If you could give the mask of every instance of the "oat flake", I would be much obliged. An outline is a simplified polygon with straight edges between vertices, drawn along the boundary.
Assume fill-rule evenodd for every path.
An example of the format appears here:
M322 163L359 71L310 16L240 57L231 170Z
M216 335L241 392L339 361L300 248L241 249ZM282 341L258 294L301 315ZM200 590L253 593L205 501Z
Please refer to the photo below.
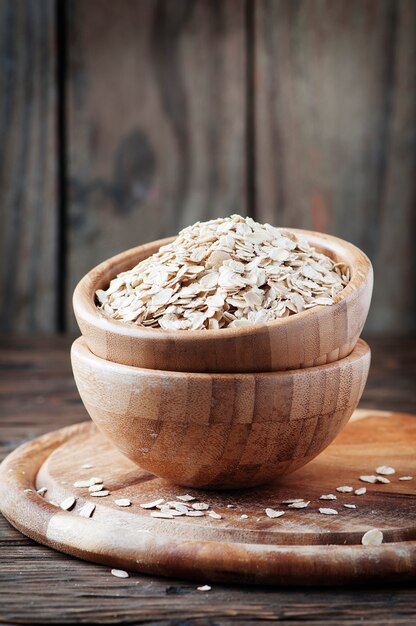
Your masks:
M86 518L90 518L95 510L96 506L95 504L87 501L79 511L79 515Z
M270 508L266 508L265 511L266 515L270 518L277 518L282 516L286 512L282 511L278 511Z
M288 505L288 508L299 509L307 508L310 503L310 501L301 501L297 502L294 502Z
M111 572L112 575L119 578L129 578L129 575L127 571L116 569L112 569Z
M374 484L378 482L378 477L374 475L363 475L358 478L361 480L361 481L369 483Z
M117 506L122 507L129 507L131 504L131 500L126 498L122 499L118 499L114 501Z
M383 465L385 466L380 466L375 469L376 473L383 475L391 475L395 474L395 469L389 466L387 466Z
M201 511L207 510L209 509L209 505L205 503L195 503L191 505L194 510Z
M383 540L383 533L379 530L374 528L366 532L363 536L361 542L364 545L370 545L370 546L382 544Z
M159 505L161 505L164 501L164 499L162 498L160 499L146 503L144 503L140 504L140 507L144 509L150 509L155 508Z
M334 509L330 508L319 508L319 512L322 514L329 515L337 515L338 513L338 511Z
M102 484L95 484L88 487L88 491L91 493L93 493L101 491L104 489L104 485Z
M61 509L68 511L73 508L74 504L75 506L76 498L73 496L69 496L61 502L59 506L60 506Z

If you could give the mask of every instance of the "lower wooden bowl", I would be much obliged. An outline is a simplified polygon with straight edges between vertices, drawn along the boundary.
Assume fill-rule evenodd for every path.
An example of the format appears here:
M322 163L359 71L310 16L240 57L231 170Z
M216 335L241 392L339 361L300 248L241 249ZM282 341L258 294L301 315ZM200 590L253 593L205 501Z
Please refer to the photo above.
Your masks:
M73 343L71 354L73 370L78 389L88 413L102 432L107 435L117 448L141 467L161 477L182 485L215 489L251 487L268 482L305 465L329 445L347 422L356 407L364 389L370 364L370 348L360 339L350 356L330 364L303 369L280 372L248 374L211 374L172 372L137 368L103 360L92 353L82 337Z

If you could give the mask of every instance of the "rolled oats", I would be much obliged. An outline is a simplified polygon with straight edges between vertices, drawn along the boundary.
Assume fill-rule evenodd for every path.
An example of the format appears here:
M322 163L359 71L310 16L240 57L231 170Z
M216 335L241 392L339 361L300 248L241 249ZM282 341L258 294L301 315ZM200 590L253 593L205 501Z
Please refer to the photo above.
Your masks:
M287 230L257 223L252 219L235 216L197 223L182 230L173 242L160 248L155 254L114 278L106 289L96 291L99 308L108 316L118 320L148 327L169 330L197 330L230 328L267 322L295 314L318 305L331 305L350 279L349 268L334 261L311 246L302 238Z
M383 533L379 530L375 528L366 532L362 537L361 543L364 545L380 545L383 541Z

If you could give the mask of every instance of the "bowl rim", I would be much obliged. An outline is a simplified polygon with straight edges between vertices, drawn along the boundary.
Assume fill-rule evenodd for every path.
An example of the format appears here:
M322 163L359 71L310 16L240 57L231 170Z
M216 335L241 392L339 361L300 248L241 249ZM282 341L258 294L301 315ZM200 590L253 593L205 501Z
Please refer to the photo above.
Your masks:
M74 354L81 360L92 362L108 371L115 370L119 373L127 372L133 375L150 376L164 378L168 375L171 379L180 380L192 378L202 381L211 380L236 381L249 381L255 378L281 378L315 374L326 371L335 370L352 363L356 363L364 359L371 358L371 349L367 342L359 338L351 353L341 359L320 365L316 365L305 368L256 372L232 372L228 373L204 372L188 372L172 370L165 370L145 368L111 361L98 356L91 350L85 337L82 335L73 341L71 348L71 362Z
M116 267L124 265L127 259L133 259L130 267L134 267L135 263L134 259L147 248L152 251L173 241L176 236L155 240L126 250L105 260L88 271L76 285L72 298L75 315L91 326L100 326L102 330L133 339L163 341L173 340L177 341L224 339L247 336L257 332L289 325L306 319L328 309L329 311L352 296L362 285L368 276L372 274L372 264L367 255L358 247L347 241L332 235L310 230L282 227L282 230L292 232L305 239L319 250L327 254L337 254L349 266L351 274L349 283L335 296L333 305L317 305L294 315L265 322L238 327L186 331L144 327L133 323L116 320L108 316L95 305L95 293L98 288L97 284L104 274L111 274L113 279L120 271Z

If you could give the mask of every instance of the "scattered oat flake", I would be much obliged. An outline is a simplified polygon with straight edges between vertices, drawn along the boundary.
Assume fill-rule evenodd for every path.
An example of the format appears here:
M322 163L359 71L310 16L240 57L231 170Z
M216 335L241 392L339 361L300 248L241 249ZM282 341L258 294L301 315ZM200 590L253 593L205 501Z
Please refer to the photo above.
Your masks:
M281 502L284 504L288 505L300 502L304 502L304 500L302 499L289 499Z
M103 483L103 479L102 479L98 477L93 477L89 479L84 479L78 480L73 483L73 486L77 488L88 488L96 484L100 484Z
M91 486L92 482L88 479L89 480L78 480L73 483L73 486L76 488L87 488Z
M190 510L189 505L183 504L185 503L174 502L170 502L166 505L180 512L185 514L186 513Z
M37 494L40 496L42 496L47 492L47 488L46 487L42 487L42 488L37 489Z
M90 493L91 496L94 497L104 497L110 495L110 491L106 490L100 490L102 491L98 491Z
M150 516L155 518L170 519L174 519L174 515L171 513L166 512L162 511L151 511Z
M319 499L322 500L336 500L337 498L337 496L333 494L326 494L322 495L321 495Z
M90 518L95 510L96 506L95 504L87 501L79 511L79 515L86 518Z
M211 518L219 520L222 519L222 516L214 511L209 511L208 516L212 517Z
M68 511L73 508L74 504L75 506L76 498L73 496L69 496L60 503L60 508L64 510Z
M90 486L89 485L88 490L91 494L92 493L98 492L104 489L104 485L102 484L95 484Z
M383 465L385 466L380 466L375 469L376 473L383 475L391 475L395 474L396 470L393 468L389 466L387 466Z
M399 477L399 480L402 481L408 481L413 480L413 477L411 476L403 476Z
M93 465L89 463L86 463L81 466L81 469L92 469L94 466Z
M209 505L205 503L196 503L191 505L194 510L201 511L207 510L209 509Z
M188 502L196 500L196 498L188 494L184 494L186 495L176 496L178 500L180 500L184 502Z
M129 578L129 575L127 571L116 569L112 569L111 572L112 575L119 578Z
M129 507L131 504L131 500L126 498L122 498L124 499L118 499L114 501L117 506L122 507Z
M356 509L356 505L352 504L345 504L343 505L345 508L352 509Z
M358 478L363 482L365 482L369 483L374 484L378 482L378 477L374 475L363 475Z
M332 508L319 508L319 512L322 514L329 515L337 515L338 513L338 511Z
M367 491L368 490L364 487L360 488L359 488L354 491L354 494L358 496L364 495Z
M164 502L164 499L162 498L160 499L146 503L144 503L140 504L140 507L144 509L151 509L156 507Z
M375 528L368 531L362 536L361 543L364 545L369 545L371 546L378 545L382 544L383 540L383 533L379 530Z
M193 510L189 510L186 514L186 516L194 517L198 517L205 516L205 514L203 511Z
M33 491L31 488L27 488L22 491L25 493L29 493Z
M196 590L204 592L209 591L212 589L211 586L207 585L204 585L196 588L198 589Z
M385 484L389 484L391 482L387 477L380 475L378 476L377 477L377 482L380 483Z
M240 519L244 520L247 519L248 519L248 515L244 514L243 513L240 517Z
M178 510L176 509L170 508L163 511L175 517L186 515L186 513Z
M282 511L278 511L271 508L266 508L265 511L266 515L271 519L281 517L286 512Z
M336 491L343 493L349 493L353 491L353 487L349 486L341 486L336 488Z
M104 481L103 479L99 477L94 477L94 476L89 479L90 486L94 484L99 484L104 483Z
M299 502L294 502L288 505L288 508L299 509L307 508L310 503L310 501L297 501Z

